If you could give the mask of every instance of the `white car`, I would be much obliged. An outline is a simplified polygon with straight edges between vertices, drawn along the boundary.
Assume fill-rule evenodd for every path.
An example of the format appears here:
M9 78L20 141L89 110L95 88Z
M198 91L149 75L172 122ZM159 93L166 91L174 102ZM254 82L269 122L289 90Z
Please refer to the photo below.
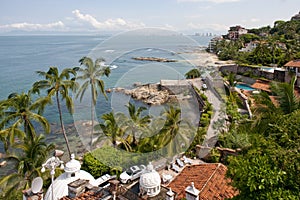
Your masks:
M144 165L139 165L141 166L133 166L129 168L129 169L125 171L120 174L120 181L125 184L128 183L129 183L136 179L140 177L143 172L146 168Z

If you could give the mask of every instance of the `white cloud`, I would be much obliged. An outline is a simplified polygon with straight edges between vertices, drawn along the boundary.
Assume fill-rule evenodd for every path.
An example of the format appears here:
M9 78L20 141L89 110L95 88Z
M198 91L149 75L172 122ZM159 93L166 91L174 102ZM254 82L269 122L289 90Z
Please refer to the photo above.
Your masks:
M241 0L178 0L176 1L180 3L181 2L206 2L221 3L225 3L234 2L238 2Z
M173 26L169 24L165 24L163 28L167 28L166 29L175 31L178 29Z
M208 29L216 31L224 31L228 30L228 27L230 27L222 24L197 24L190 22L189 24L188 22L188 27L191 29L197 30L204 29L202 30Z
M111 19L107 19L106 21L102 22L98 21L96 18L91 15L87 14L83 14L78 10L76 10L72 11L72 12L78 20L85 22L86 22L96 29L115 30L126 29L124 30L140 28L146 26L142 23L136 23L128 21L125 20L121 18Z
M250 23L248 24L252 23L256 23L261 21L261 19L256 18L252 18L250 19L245 20L247 19L242 20L243 23Z
M194 14L196 15L191 15L185 16L185 18L190 19L200 19L205 17L205 15L201 14Z
M0 25L0 29L7 30L24 30L28 31L39 30L46 30L61 29L65 27L64 23L61 21L59 21L57 22L45 24L41 24L35 23L37 24L24 22L22 23L16 23L4 25Z
M253 18L249 20L252 22L259 22L260 20L261 19Z

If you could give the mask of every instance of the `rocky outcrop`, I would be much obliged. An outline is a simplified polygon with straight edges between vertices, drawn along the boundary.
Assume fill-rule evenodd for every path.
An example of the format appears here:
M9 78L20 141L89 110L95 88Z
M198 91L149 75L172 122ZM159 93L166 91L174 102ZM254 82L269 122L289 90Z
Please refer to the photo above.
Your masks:
M151 57L133 57L132 59L136 60L147 61L163 62L177 62L176 60L163 58Z
M114 91L117 92L121 92L127 95L129 95L136 100L139 100L145 103L145 104L154 105L160 105L165 103L169 100L169 96L170 96L168 91L164 89L162 90L160 89L159 84L148 84L146 85L142 85L137 87L133 89L115 88Z

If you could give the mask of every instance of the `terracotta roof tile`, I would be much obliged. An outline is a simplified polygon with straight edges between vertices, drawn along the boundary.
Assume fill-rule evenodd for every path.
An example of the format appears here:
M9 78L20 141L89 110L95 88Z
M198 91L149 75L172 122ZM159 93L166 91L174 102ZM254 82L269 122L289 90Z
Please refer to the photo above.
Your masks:
M85 192L78 196L79 197L72 198L65 196L67 197L63 197L59 200L96 200L100 199L103 195L102 193L96 193L92 191L88 191L86 192Z
M269 92L271 92L270 87L270 85L268 81L256 80L256 82L250 86L253 88L266 91Z
M222 164L200 164L196 165L186 166L183 170L168 186L169 187L178 194L176 199L185 198L185 190L193 181L195 186L199 191L200 189L199 199L209 200L214 199L220 199L231 198L239 193L229 184L230 180L225 177L226 172L228 168Z
M300 59L296 60L294 60L290 61L283 66L287 67L295 67L300 68Z

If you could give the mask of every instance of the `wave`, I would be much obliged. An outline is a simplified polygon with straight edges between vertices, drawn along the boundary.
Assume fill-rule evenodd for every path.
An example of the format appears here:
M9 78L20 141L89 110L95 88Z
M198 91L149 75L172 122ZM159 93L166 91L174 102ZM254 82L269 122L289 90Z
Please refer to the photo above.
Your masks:
M104 51L107 53L112 53L116 50L112 50L109 49Z
M116 65L109 65L104 62L100 62L100 65L104 67L108 67L112 70L118 68L118 66Z
M118 68L118 66L116 65L111 65L109 66L111 70L112 68L112 70Z

